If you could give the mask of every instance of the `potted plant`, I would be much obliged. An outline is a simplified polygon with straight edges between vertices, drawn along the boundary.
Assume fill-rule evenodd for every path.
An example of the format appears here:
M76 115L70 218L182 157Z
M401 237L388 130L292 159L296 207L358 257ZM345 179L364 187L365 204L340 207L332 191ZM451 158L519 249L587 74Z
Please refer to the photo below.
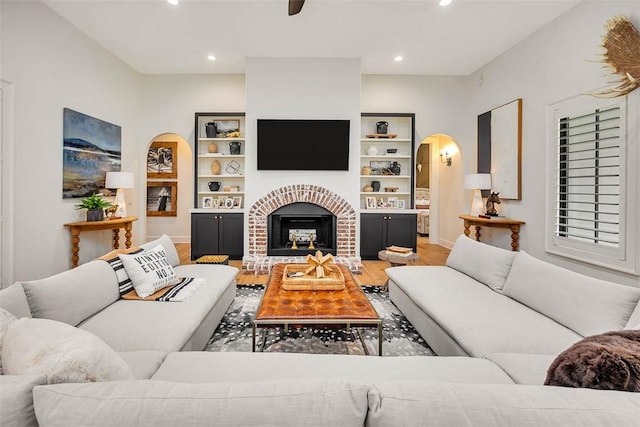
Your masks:
M90 196L82 199L80 203L76 205L76 209L87 209L87 222L98 221L102 221L104 218L104 209L113 205L106 200L100 195L94 193Z

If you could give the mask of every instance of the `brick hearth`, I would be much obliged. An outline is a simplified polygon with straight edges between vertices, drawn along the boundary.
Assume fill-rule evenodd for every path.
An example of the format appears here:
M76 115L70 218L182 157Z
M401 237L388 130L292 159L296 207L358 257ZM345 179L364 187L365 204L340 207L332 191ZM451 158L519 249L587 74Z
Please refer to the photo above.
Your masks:
M248 220L249 230L249 245L248 254L243 259L243 271L258 274L267 274L273 264L280 262L304 262L304 257L271 257L267 256L268 233L267 226L268 215L280 207L294 203L301 202L312 203L323 207L336 216L337 240L336 262L346 264L353 273L362 273L362 266L360 258L356 256L356 212L348 202L333 192L323 187L312 185L290 185L272 191L254 203L249 210Z

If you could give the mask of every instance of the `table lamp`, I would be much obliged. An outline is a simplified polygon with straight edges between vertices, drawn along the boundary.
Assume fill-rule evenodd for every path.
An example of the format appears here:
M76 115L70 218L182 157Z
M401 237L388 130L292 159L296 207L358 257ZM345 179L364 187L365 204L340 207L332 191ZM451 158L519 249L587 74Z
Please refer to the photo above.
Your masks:
M477 216L482 214L484 208L482 199L481 190L487 190L491 189L491 174L477 174L466 174L464 177L464 189L470 190L474 190L474 193L470 213L471 216Z
M134 174L131 172L106 172L105 188L112 189L117 189L114 204L117 204L117 208L114 217L126 217L126 203L124 195L124 189L129 189L134 188Z

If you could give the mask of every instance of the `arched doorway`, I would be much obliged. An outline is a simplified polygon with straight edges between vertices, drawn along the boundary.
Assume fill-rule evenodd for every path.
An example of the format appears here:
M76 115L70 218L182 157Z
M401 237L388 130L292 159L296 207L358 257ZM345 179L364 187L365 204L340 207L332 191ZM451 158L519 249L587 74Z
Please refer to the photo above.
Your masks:
M140 210L144 212L145 224L145 241L153 240L166 233L176 243L190 241L190 211L193 199L193 156L191 147L183 136L172 133L161 133L148 143L145 151L142 177L141 206ZM162 165L158 164L158 151L162 151L161 161Z

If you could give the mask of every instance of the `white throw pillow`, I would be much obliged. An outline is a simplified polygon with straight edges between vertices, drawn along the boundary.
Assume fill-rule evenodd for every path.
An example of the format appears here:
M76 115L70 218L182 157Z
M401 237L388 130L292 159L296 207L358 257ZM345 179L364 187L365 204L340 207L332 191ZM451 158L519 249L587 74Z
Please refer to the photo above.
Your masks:
M47 375L49 384L69 382L91 382L134 379L131 369L117 353L99 338L87 331L54 320L33 318L22 318L11 323L5 335L2 351L5 375Z
M3 373L2 364L2 351L3 339L6 332L10 324L18 319L12 314L4 309L0 308L0 375L4 374Z
M160 289L177 284L179 280L173 268L168 259L163 246L160 244L153 248L137 254L131 254L127 255L123 254L119 256L136 292L141 298L145 298Z

